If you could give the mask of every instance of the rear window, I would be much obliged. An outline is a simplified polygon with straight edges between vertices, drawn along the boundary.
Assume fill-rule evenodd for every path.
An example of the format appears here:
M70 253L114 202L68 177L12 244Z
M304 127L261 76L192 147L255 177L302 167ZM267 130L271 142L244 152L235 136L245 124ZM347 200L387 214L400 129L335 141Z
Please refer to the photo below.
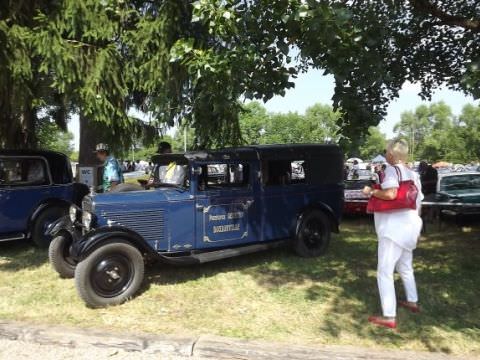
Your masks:
M0 158L0 186L32 186L45 185L49 184L46 164L44 160L39 158Z

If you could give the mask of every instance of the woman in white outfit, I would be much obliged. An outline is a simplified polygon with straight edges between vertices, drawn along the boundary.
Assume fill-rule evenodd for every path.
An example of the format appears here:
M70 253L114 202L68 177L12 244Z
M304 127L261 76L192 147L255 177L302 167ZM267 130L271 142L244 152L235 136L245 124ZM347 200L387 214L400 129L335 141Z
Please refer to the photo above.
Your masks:
M422 225L420 214L420 208L423 198L419 176L405 165L408 155L408 144L403 140L390 141L387 148L386 158L389 165L385 170L385 175L380 189L364 188L363 193L385 200L392 200L396 198L399 185L399 172L402 180L413 180L418 189L417 210L407 209L394 210L386 212L374 212L375 227L378 238L378 258L377 279L383 313L383 317L371 316L368 321L377 325L396 329L396 311L397 305L394 284L394 270L399 273L405 289L407 301L401 301L399 305L408 309L413 312L419 312L417 291L412 264L413 256L412 251L415 249Z

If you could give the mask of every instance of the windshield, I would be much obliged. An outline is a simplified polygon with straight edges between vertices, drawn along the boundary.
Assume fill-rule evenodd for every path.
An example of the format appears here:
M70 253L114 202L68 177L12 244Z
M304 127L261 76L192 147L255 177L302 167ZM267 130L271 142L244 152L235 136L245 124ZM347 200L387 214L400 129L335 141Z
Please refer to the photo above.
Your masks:
M480 174L465 174L463 175L447 176L441 179L440 186L440 191L458 190L462 190L473 189L480 190Z

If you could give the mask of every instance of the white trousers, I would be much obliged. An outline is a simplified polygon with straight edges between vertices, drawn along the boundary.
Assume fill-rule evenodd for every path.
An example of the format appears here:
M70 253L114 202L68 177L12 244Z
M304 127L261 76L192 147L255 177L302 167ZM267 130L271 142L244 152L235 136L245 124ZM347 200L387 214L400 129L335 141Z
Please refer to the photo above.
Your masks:
M412 302L417 302L418 298L412 263L413 259L412 251L406 250L388 238L380 238L378 245L378 256L377 279L382 309L385 317L396 317L396 297L394 283L394 270L398 272L402 280L405 290L407 301Z

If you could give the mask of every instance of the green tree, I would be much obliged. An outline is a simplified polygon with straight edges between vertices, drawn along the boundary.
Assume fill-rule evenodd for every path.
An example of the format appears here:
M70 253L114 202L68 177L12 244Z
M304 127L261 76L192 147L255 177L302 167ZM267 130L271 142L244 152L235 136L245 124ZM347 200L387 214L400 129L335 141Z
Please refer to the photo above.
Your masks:
M268 113L263 105L257 102L251 102L244 106L244 109L240 116L240 127L244 144L270 144L293 143L315 143L338 142L341 137L340 130L341 130L340 115L338 112L334 112L331 106L322 104L316 104L306 109L305 114L299 114L295 112L290 112L285 114L279 113Z
M56 151L64 153L70 157L73 152L73 134L62 130L53 121L44 120L38 127L37 134L36 134L38 141L38 147L44 149Z
M368 135L367 135L363 144L359 147L360 156L364 159L369 160L380 154L383 154L386 148L386 142L387 144L386 136L376 127L370 127L368 131Z
M244 106L242 111L240 114L240 118L239 122L242 139L244 144L253 145L261 144L265 143L264 134L265 136L266 129L271 121L270 116L267 112L266 108L257 101L252 101Z

